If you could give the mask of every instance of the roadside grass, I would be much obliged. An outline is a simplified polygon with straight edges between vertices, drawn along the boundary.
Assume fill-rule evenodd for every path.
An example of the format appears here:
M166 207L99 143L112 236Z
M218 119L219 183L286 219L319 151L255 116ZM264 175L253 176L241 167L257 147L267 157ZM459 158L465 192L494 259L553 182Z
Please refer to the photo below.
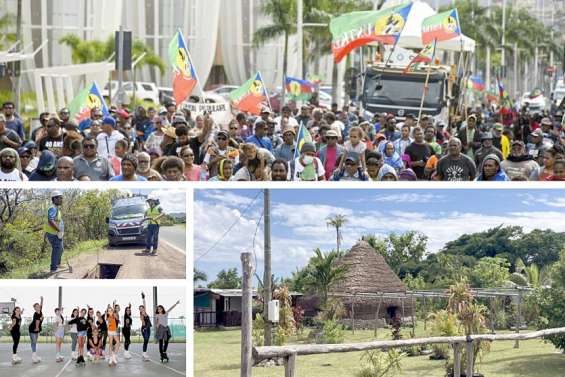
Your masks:
M490 352L486 354L476 370L486 377L523 377L528 376L551 377L563 377L565 373L565 355L559 352L552 345L541 340L520 341L520 349L513 349L514 341L492 342ZM194 356L195 377L231 377L239 376L240 356L240 328L215 331L195 331ZM297 372L299 376L316 377L337 377L354 376L361 366L360 359L362 352L338 353L304 356L299 356L297 360ZM445 361L429 360L428 356L417 356L415 357L404 357L401 362L402 370L398 376L409 377L445 377ZM284 377L284 366L276 367L253 367L253 377ZM359 330L353 335L350 330L345 332L345 342L361 342L375 340L372 330ZM377 339L390 339L390 330L380 328ZM416 330L416 337L427 336L420 323ZM409 329L403 329L403 338L409 338Z
M28 279L36 277L43 277L48 270L49 272L50 262L50 250L45 257L30 266L22 266L14 270L9 272L2 276L3 279ZM71 249L65 249L63 255L63 264L65 264L67 259L71 259L79 254L92 253L96 252L98 250L106 247L108 243L107 239L101 240L92 240L80 242Z

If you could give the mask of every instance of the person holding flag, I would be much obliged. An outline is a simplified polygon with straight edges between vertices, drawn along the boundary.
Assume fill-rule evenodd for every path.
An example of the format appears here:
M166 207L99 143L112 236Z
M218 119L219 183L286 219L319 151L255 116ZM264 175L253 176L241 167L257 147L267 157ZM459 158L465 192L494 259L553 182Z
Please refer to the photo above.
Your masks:
M271 107L268 98L268 94L260 72L257 72L253 77L248 80L240 87L229 94L229 98L232 102L233 106L242 112L246 112L255 115L260 115L264 104L266 101L270 109Z
M81 132L89 128L92 122L96 120L100 120L104 117L109 117L110 115L108 108L104 99L101 94L96 82L94 82L89 86L88 86L76 95L69 105L68 107L70 114L70 119L73 119L79 125L79 129Z

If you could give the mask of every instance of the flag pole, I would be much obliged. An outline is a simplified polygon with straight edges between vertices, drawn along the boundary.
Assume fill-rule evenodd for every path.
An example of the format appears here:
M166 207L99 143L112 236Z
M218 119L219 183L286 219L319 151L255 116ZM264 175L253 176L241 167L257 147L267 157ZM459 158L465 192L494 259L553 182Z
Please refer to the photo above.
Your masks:
M428 90L428 86L429 78L431 70L431 67L434 63L436 49L437 39L438 38L434 39L434 45L431 62L428 65L424 87L423 94L422 94L420 106L418 114L418 125L422 126L421 125L421 116L423 108L424 101Z
M188 58L190 62L192 68L194 68L195 79L196 79L199 88L200 88L202 96L202 102L205 103L206 97L202 86L192 59L188 46L185 41L184 38L181 28L178 28L178 31L182 37L186 47Z
M271 105L269 95L266 86L262 77L262 75L260 71L258 71L259 76L265 92L266 94L267 101L269 108L271 112L272 114L273 112L273 110Z

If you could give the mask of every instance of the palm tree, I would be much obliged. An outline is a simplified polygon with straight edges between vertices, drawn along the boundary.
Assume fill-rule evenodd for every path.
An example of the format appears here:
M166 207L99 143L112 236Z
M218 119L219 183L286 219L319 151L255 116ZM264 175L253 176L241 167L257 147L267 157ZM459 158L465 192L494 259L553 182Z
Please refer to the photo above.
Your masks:
M340 251L340 245L343 238L341 231L341 229L345 224L348 221L345 215L340 214L336 214L338 215L330 216L326 219L326 223L328 227L332 227L336 229L336 249L339 254Z
M328 293L332 285L344 279L347 271L347 266L343 265L337 266L336 261L343 255L335 250L327 253L324 253L318 248L314 250L315 255L309 260L309 269L307 273L308 275L306 286L312 289L316 292L321 295L322 307L327 303Z
M288 59L288 42L290 35L296 33L296 0L263 0L261 7L261 12L265 15L271 17L272 23L255 30L253 37L253 43L254 47L259 47L271 40L284 36L283 66L282 79L282 94L281 99L284 105L285 91L285 78L287 73Z
M195 283L198 281L207 281L208 278L206 273L203 271L194 268L193 282Z
M515 272L512 276L512 281L516 283L522 283L519 285L526 285L534 288L538 288L544 285L549 284L549 273L547 268L543 268L540 270L538 266L534 263L528 266L527 267L521 258L517 258L515 264Z

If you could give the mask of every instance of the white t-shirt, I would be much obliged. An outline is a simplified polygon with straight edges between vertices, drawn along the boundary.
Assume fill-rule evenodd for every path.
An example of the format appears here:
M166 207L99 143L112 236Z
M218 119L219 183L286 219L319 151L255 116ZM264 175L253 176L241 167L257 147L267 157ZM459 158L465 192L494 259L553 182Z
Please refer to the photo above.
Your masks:
M279 133L280 131L281 133L281 122L282 118L283 117L279 116L275 118L274 121L276 123L275 128L275 132ZM299 125L297 121L294 117L292 117L292 116L288 118L288 122L287 127L298 127Z
M0 181L8 181L13 182L28 181L28 179L26 175L21 173L18 169L14 169L9 173L4 173L1 169L0 172Z
M116 130L113 130L110 136L104 132L100 133L97 137L98 147L97 151L99 156L102 157L108 158L115 155L115 146L117 141L125 138L123 134Z
M294 172L291 166L290 168L289 166L288 179L292 181L302 181L302 174L305 168L300 161L300 157L294 160ZM322 162L318 157L314 157L314 161L313 163L316 169L316 172L314 181L319 181L318 177L325 176L325 170ZM293 162L289 163L290 164Z
M363 141L359 142L356 146L353 146L351 142L349 140L344 143L344 146L347 152L354 152L359 154L360 155L364 154L364 153L366 149L366 145Z

